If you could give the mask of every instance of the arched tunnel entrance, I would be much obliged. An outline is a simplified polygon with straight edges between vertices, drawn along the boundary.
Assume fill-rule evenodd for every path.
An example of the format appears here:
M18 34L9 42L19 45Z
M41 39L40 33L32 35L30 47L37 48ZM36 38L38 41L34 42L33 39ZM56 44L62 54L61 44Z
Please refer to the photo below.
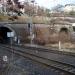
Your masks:
M66 28L62 28L61 27L60 32L63 32L68 33L68 29Z
M0 43L5 44L10 44L11 42L11 38L15 37L13 36L11 36L10 33L13 32L10 28L3 26L1 26L0 29ZM14 34L13 33L13 35L14 35Z
M60 41L65 42L69 42L70 41L70 37L68 28L63 27L63 28L60 29L59 36Z

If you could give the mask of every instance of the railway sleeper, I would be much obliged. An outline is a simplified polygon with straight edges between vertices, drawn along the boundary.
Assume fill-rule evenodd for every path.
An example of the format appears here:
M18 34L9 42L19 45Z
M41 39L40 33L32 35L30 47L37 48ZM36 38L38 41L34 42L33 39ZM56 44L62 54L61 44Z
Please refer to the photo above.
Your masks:
M75 68L72 66L71 65L69 66L65 64L58 63L51 60L48 60L48 59L37 56L36 55L25 52L21 51L15 49L14 52L15 53L24 57L26 57L33 60L41 63L45 65L53 67L57 69L59 69L72 74L73 75L75 75ZM9 47L9 51L13 52L10 50L10 49ZM6 48L7 48L7 47L6 46ZM64 66L65 66L65 67L64 68Z

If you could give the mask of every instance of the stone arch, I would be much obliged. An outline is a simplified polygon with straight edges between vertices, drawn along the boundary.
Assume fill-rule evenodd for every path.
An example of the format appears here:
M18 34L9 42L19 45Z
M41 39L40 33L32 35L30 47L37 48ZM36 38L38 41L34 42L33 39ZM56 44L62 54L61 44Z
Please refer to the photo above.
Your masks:
M11 43L11 38L13 42L17 41L15 39L15 35L16 33L15 32L11 27L2 25L0 27L0 43L9 44Z
M70 37L68 28L64 27L63 26L60 30L59 35L59 40L63 42L69 42L70 41Z
M64 27L63 26L60 30L60 32L63 32L68 33L69 32L68 28Z

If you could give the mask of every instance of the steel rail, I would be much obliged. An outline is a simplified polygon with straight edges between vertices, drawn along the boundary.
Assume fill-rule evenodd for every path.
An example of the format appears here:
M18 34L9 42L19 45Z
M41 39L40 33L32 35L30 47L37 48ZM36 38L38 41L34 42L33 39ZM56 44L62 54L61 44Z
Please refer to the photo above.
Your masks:
M26 49L32 50L36 50L42 52L40 51L44 52L48 52L51 53L60 54L64 55L71 56L75 57L75 53L63 51L59 51L58 49L51 48L39 47L34 46L36 47L34 47L21 45L13 45L13 46ZM7 46L9 46L8 44ZM4 45L4 44L3 43L3 45Z
M74 53L70 52L67 52L63 50L61 51L57 49L53 48L49 48L41 47L35 47L37 46L33 47L32 46L28 46L20 45L22 46L18 45L15 45L16 47L28 49L32 50L36 50L39 51L52 53L65 55L72 56L74 56L75 58L75 53L73 52Z
M47 59L43 57L38 56L38 55L26 52L21 50L22 49L18 50L13 47L12 49L13 49L15 54L22 55L20 56L26 57L30 59L38 62L43 64L47 66L51 66L52 67L63 71L70 74L75 75L75 66L61 62L48 59ZM6 49L8 49L8 51L12 52L11 47L7 46L0 46Z

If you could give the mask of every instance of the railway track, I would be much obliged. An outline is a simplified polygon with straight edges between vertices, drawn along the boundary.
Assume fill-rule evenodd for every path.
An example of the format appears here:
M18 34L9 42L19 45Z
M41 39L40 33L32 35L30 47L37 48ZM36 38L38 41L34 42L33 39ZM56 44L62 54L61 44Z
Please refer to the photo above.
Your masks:
M39 51L52 53L65 55L72 56L74 56L75 58L75 53L71 52L67 52L62 50L62 51L57 50L59 49L51 48L39 47L33 46L35 47L30 46L18 45L14 45L15 47L24 48L28 50L35 50ZM7 44L7 46L8 46L8 45ZM12 47L13 47L13 46L12 45ZM73 50L74 50L74 49L73 48Z
M47 66L53 67L53 68L61 70L72 75L75 75L75 66L73 65L72 65L58 61L51 60L40 56L33 53L28 52L21 49L16 49L13 45L13 48L11 47L2 45L1 47L5 48L6 49L11 52L12 52L13 49L13 54L14 53L24 57L28 58L34 61L36 61L43 64Z
M35 50L39 51L52 53L65 55L72 56L74 56L75 58L75 53L71 52L67 52L63 50L61 51L57 50L59 49L52 48L48 49L50 48L40 47L33 46L35 47L29 46L25 46L23 45L19 46L21 45L17 45L17 47L28 49ZM16 45L15 44L15 46L16 46ZM74 50L74 49L73 48L73 50Z

